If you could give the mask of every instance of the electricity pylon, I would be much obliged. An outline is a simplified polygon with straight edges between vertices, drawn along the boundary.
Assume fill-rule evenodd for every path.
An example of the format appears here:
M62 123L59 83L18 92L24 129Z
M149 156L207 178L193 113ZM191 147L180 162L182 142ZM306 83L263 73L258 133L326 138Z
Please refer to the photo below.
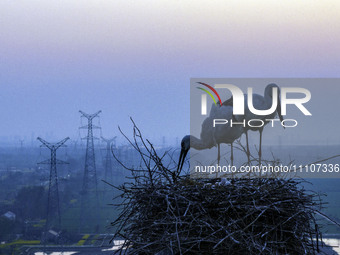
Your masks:
M99 139L93 136L93 129L100 129L100 127L93 124L93 119L100 116L101 110L93 114L88 114L84 112L80 111L82 117L87 118L88 124L84 126L80 127L80 129L87 129L87 136L83 139L87 140L86 154L85 161L85 166L83 179L83 183L81 195L81 206L80 219L79 232L81 231L85 223L91 222L97 225L99 216L98 211L99 203L98 199L97 178L95 157L94 144L93 139Z
M111 145L113 141L114 143L117 137L115 136L114 138L108 139L101 137L101 138L106 144L106 148L105 165L105 169L104 180L107 182L112 183L113 181L113 175L112 162ZM108 185L105 186L108 187Z
M40 164L50 164L50 173L49 184L47 208L47 212L45 228L45 233L53 225L52 223L55 218L57 221L55 226L60 230L61 225L60 208L59 203L58 180L56 164L68 164L67 162L60 160L56 158L56 152L61 146L67 146L63 144L70 138L68 137L57 143L50 143L39 137L37 139L42 143L41 147L46 147L50 150L51 154L50 159L37 163Z

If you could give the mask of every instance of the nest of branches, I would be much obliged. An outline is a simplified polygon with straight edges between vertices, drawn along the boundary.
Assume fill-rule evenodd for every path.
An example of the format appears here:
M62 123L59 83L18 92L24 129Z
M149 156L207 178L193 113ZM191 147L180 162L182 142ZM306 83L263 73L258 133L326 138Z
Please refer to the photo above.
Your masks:
M164 157L170 155L168 151L159 156L149 140L144 140L137 126L134 123L134 137L129 142L139 153L143 165L137 169L125 167L131 171L132 181L117 187L125 201L119 204L121 211L119 216L112 224L116 229L115 238L123 238L125 242L119 252L133 254L315 254L318 250L319 240L321 236L315 217L315 208L320 207L321 202L318 195L305 191L299 181L291 179L192 179L187 175L178 173L168 165L164 166ZM169 165L172 160L170 156Z

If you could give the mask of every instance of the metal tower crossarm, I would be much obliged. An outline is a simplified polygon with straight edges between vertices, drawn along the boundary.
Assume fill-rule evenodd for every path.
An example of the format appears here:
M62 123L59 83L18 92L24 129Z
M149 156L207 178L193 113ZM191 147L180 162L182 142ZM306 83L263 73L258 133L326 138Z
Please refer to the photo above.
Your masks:
M118 136L113 137L115 138L107 139L102 136L101 135L101 139L105 142L106 142L107 148L109 150L111 150L111 143L115 141L117 137Z
M59 147L64 146L65 146L64 143L71 138L68 137L58 142L53 144L54 143L50 143L43 139L39 137L37 139L42 143L41 147L45 146L51 150L57 150Z

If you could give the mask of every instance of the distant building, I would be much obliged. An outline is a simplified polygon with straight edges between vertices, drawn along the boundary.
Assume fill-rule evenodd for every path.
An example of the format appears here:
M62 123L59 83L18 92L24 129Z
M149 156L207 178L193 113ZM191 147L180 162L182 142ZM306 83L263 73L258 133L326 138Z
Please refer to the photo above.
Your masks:
M2 215L5 217L10 220L13 220L14 221L16 217L16 216L13 212L9 211L4 214Z

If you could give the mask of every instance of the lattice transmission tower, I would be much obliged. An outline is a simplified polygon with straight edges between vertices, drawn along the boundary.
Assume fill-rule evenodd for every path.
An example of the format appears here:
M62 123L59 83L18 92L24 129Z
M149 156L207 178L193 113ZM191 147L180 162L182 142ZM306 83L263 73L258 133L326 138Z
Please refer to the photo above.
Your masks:
M99 139L93 136L93 129L100 129L100 127L93 124L93 119L100 116L101 110L93 114L88 114L82 111L79 111L82 117L86 118L88 120L88 124L84 126L80 127L80 129L87 129L87 136L83 138L87 140L86 154L85 159L85 165L81 195L81 207L80 218L79 233L84 228L85 228L87 223L91 223L97 226L100 218L99 211L98 189L97 184L97 177L95 155L94 143L94 139Z
M40 164L49 164L50 166L49 188L48 192L47 211L46 221L45 228L45 232L53 226L60 230L61 225L61 221L59 201L58 181L57 170L57 164L68 164L67 162L57 159L56 154L57 150L61 147L65 147L65 142L70 138L68 137L56 143L50 143L39 137L37 139L42 143L41 147L47 147L50 151L50 159L37 163Z
M108 139L101 137L102 141L106 143L106 150L105 163L105 167L104 180L109 183L112 183L113 181L113 174L112 157L111 146L114 141L115 143L115 141L117 137L115 136L114 138ZM109 187L109 185L105 185L106 189L110 188Z

